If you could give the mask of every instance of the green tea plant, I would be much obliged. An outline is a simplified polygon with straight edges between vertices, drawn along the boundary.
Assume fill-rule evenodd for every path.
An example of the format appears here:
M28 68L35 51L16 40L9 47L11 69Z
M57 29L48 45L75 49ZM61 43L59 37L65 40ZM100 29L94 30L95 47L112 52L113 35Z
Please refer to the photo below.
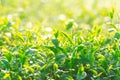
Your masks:
M119 27L120 29L119 18L119 9L115 6L104 6L101 8L98 4L105 1L97 1L93 0L92 6L86 1L79 0L73 1L75 0L64 0L66 1L61 0L49 1L37 0L33 1L33 0L28 1L12 0L14 2L7 5L10 1L8 0L1 0L2 5L0 5L1 12L0 15L0 80L119 80L120 78L120 32ZM92 7L94 9L88 9ZM83 4L89 4L88 6L86 5ZM58 10L60 11L55 11Z

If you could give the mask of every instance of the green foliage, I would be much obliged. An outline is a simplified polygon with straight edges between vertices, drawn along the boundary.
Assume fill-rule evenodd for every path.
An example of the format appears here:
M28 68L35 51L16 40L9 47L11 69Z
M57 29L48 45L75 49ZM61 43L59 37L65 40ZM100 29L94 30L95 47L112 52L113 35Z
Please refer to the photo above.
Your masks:
M120 33L116 32L118 33L115 33L114 38L119 39L120 39Z
M100 0L28 0L0 0L0 80L120 80L120 32L119 11L120 13L119 7L118 0L113 1L113 0L108 1ZM103 3L106 3L110 5L104 5ZM112 1L112 4L108 3ZM116 5L113 4L116 3Z

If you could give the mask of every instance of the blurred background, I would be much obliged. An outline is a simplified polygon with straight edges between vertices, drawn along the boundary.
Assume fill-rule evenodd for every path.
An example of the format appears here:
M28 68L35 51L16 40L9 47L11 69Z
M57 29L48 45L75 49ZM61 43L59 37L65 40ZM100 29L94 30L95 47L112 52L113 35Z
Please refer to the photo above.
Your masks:
M32 27L36 24L38 25L36 26L47 27L51 27L55 28L62 29L63 23L72 19L73 20L78 24L76 25L83 26L83 27L86 26L100 25L104 23L109 21L109 14L113 7L115 9L117 14L114 16L118 16L120 15L119 10L120 10L119 6L120 2L119 0L83 0L0 0L0 17L8 16L6 17L10 19L14 19L18 18L19 22L21 22L22 27L23 26L27 25L26 26ZM119 23L119 20L117 19L112 20L117 24ZM117 17L115 18L120 18L118 17Z

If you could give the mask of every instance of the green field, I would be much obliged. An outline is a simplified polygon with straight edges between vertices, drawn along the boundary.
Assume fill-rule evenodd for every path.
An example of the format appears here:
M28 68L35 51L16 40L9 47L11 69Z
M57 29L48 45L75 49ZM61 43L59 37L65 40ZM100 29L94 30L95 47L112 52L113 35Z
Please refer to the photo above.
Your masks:
M120 7L120 0L0 0L0 80L120 80Z

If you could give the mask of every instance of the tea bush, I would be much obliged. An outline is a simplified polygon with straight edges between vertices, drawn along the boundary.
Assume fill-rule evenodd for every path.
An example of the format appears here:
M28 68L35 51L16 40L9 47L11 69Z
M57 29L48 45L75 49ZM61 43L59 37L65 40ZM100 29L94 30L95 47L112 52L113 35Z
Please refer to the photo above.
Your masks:
M27 1L27 0L23 1L19 0L0 0L1 5L0 6L1 11L0 16L0 80L119 80L120 78L120 35L119 12L119 0L114 1L110 0L110 2L102 0L101 1L91 0L90 3L86 0L75 0L77 1L71 0L56 0L52 1L48 0L44 1L45 0L31 0Z

